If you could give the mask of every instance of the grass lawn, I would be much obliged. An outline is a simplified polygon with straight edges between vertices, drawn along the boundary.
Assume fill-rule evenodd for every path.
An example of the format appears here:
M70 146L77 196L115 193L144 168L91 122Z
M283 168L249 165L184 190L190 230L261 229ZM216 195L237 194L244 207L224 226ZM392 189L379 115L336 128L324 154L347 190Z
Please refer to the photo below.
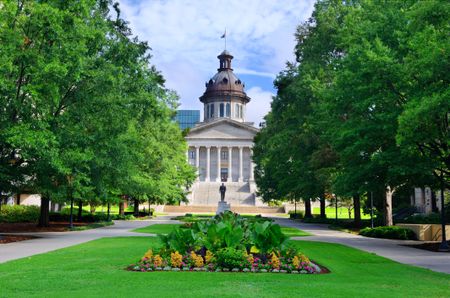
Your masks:
M132 230L134 232L144 233L155 234L167 234L171 232L174 228L180 226L179 224L153 224L145 227Z
M313 235L311 234L299 229L291 227L281 226L281 229L284 234L289 237L309 236Z
M338 219L349 219L348 209L347 208L339 207L338 210ZM326 214L327 218L335 218L336 214L336 209L333 207L326 207ZM361 218L364 219L370 219L370 214L364 214L362 208L361 211ZM320 207L314 207L313 210L313 214L320 215ZM351 217L353 220L354 216L354 210L352 210L351 213Z
M176 227L181 225L175 224L154 224L141 228L139 228L132 231L135 232L146 233L153 234L168 234ZM283 233L287 235L288 237L307 236L312 235L308 233L303 231L296 228L282 226L281 228Z
M124 271L123 268L139 259L149 247L158 246L158 240L153 237L124 237L122 238L106 238L44 254L0 264L0 297L7 297L378 297L448 297L450 284L449 275L404 265L364 252L337 244L303 241L293 241L301 250L313 259L330 269L333 273L320 275L261 274L190 272L151 272L145 273Z

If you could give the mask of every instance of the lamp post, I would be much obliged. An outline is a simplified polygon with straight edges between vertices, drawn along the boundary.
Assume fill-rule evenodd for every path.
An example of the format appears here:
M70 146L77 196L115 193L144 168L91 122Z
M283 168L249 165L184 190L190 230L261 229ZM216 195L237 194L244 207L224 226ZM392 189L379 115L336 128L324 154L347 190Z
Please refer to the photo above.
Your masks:
M337 226L338 220L338 200L337 195L334 195L335 199L335 220Z
M373 191L369 192L371 193L371 198L370 200L371 204L371 228L374 228L374 224L373 213Z
M69 189L68 193L69 193L70 198L71 202L70 209L70 215L69 228L72 229L73 227L73 206L74 202L73 197L72 190L73 176L69 175L68 174L67 178Z
M439 251L444 252L450 251L450 249L447 243L446 238L446 230L445 213L444 194L445 189L444 182L443 171L441 171L441 215L442 235L442 241L439 247Z

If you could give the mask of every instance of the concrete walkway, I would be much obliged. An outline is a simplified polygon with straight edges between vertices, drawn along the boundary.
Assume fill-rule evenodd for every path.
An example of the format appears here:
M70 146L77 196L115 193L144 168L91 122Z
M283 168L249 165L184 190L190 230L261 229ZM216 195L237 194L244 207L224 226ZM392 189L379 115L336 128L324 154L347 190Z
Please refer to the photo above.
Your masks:
M129 231L134 229L147 226L152 224L171 223L178 223L169 219L173 216L162 216L155 219L130 221L114 221L114 225L101 228L87 230L83 231L61 232L24 233L4 233L2 234L25 235L31 235L39 238L5 244L0 244L0 263L44 253L55 250L83 243L105 237L140 236L138 237L149 236L155 236L150 234L131 232Z
M274 218L276 222L281 225L298 228L306 232L313 234L313 236L299 237L293 237L292 240L304 240L337 243L345 245L369 252L391 259L400 263L416 266L450 274L450 253L443 253L435 252L409 247L401 246L406 244L421 243L417 241L381 239L365 237L348 233L328 229L327 225L321 224L308 224L290 220L288 219Z

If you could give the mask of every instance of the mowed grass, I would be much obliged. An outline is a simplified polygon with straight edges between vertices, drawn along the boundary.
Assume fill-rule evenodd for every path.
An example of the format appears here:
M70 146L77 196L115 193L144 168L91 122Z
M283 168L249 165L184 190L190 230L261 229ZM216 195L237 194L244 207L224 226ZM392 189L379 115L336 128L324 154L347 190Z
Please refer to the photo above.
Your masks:
M152 234L167 234L171 232L174 228L181 226L182 225L176 224L154 224L146 227L140 228L133 230L133 232L147 233ZM309 236L312 235L308 233L296 228L282 226L281 229L284 234L289 237Z
M155 234L167 234L171 232L174 228L182 226L179 224L153 224L148 226L132 230L134 232L144 233Z
M44 254L0 264L0 297L7 297L378 297L449 297L450 275L440 273L396 263L378 256L337 244L303 241L293 241L307 256L332 270L331 274L311 275L232 273L187 272L131 272L123 270L126 266L138 260L149 248L158 246L158 240L154 237L124 237L120 238L105 238Z
M339 207L338 210L338 219L349 219L349 217L348 209L343 207ZM336 216L336 211L335 207L326 207L325 211L326 213L327 218L335 218ZM320 215L320 207L314 207L312 211L314 215ZM365 214L363 213L363 209L361 209L361 218L364 219L370 219L370 214ZM351 211L351 216L350 218L353 219L354 217L354 210Z

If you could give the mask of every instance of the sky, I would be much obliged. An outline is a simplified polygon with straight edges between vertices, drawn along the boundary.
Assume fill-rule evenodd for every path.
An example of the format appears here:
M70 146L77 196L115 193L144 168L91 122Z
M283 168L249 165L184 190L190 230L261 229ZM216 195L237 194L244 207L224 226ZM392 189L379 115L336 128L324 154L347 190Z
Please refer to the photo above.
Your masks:
M245 84L246 93L252 99L247 106L246 121L253 122L257 126L270 109L270 102L276 93L273 82L277 74L285 68L286 62L295 60L294 53L296 27L310 17L313 10L314 0L285 0L281 1L267 0L258 1L254 0L210 0L206 1L194 0L119 0L122 18L128 21L133 32L140 40L147 41L152 49L151 63L162 73L166 80L166 87L177 92L180 98L180 109L197 109L203 111L199 98L205 90L205 84L217 71L219 64L217 57L225 48L225 39L220 38L226 30L226 49L234 56L232 67L237 75Z

